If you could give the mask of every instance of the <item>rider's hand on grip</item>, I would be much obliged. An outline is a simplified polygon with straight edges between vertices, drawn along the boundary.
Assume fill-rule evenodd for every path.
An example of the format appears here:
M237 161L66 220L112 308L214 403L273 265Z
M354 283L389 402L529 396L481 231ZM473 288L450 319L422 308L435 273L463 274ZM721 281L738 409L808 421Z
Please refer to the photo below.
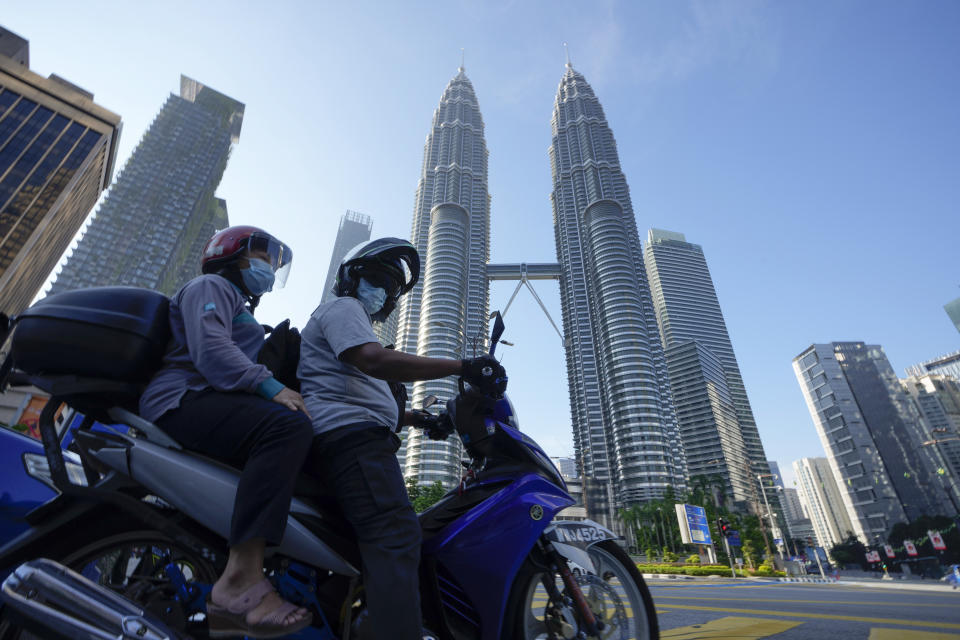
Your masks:
M461 377L468 383L483 393L498 398L502 397L507 387L507 376L504 368L493 356L483 355L470 359L462 360Z
M428 437L432 440L445 440L455 429L453 424L446 412L436 415L423 410L411 410L413 417L413 426L418 427L425 430Z

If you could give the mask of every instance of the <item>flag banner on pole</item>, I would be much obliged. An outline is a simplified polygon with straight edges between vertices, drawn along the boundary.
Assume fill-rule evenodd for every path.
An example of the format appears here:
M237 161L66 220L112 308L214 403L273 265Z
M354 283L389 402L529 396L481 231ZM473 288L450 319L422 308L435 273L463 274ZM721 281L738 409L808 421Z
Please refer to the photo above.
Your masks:
M917 556L918 554L916 547L912 541L906 540L904 542L904 546L908 555L911 556Z
M941 534L937 531L929 530L928 532L928 536L935 550L945 550L946 546Z
M887 557L892 559L896 557L894 550L892 546L888 544L884 544L884 550Z

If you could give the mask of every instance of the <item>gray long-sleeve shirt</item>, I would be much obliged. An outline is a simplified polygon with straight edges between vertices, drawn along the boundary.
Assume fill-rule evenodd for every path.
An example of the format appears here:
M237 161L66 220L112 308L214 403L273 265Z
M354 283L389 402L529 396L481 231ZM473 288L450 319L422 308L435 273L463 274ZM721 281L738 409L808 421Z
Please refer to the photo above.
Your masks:
M258 394L269 399L284 388L266 367L255 363L266 333L250 312L243 296L233 284L221 276L208 274L192 279L171 298L169 314L172 337L168 344L162 367L153 377L141 397L139 407L141 416L152 421L180 405L180 400L187 391L209 388L224 392L241 391Z

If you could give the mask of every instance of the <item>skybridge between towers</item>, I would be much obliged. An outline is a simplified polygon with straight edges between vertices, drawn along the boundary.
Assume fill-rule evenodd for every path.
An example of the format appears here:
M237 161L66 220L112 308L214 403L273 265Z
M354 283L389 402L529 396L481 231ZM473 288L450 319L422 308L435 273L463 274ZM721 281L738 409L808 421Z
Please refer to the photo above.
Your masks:
M504 317L522 286L526 286L545 314L550 323L562 340L567 344L562 333L553 320L545 306L531 284L530 280L561 280L561 266L557 263L511 263L509 264L488 264L486 270L488 282L500 280L517 280L518 284L502 312Z

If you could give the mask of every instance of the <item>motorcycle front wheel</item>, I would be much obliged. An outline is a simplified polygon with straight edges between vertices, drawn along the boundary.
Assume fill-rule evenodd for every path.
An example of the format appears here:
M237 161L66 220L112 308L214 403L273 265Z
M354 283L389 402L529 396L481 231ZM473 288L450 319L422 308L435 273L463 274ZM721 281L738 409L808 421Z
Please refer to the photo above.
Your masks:
M602 541L587 549L595 570L576 577L577 582L597 620L603 623L600 635L587 637L605 640L657 640L659 636L658 622L651 595L635 565L621 548L612 541ZM513 625L512 634L502 636L524 640L543 640L554 637L567 637L571 627L580 624L580 615L574 605L553 602L543 584L543 579L554 580L564 599L568 596L561 580L553 573L547 574L528 561L518 575L513 591L514 610L507 623Z

